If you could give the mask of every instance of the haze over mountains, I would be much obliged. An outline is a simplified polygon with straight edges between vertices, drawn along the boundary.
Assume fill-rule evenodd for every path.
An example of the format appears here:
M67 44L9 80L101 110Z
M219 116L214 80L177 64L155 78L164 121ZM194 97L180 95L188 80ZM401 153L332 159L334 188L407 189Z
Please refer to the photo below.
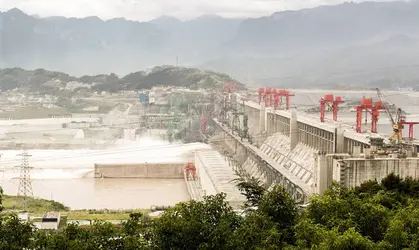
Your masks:
M45 68L77 75L107 73L125 74L157 65L168 64L175 65L177 61L183 66L196 66L231 74L234 77L247 81L265 85L302 86L314 85L324 87L335 85L383 85L387 86L410 85L417 85L419 78L418 66L419 62L419 0L407 2L396 2L378 3L374 2L352 3L293 11L278 12L270 16L252 19L228 19L216 16L205 16L189 21L181 21L175 18L166 16L147 22L133 22L122 18L104 21L96 17L90 17L82 19L58 17L42 18L30 16L17 9L0 13L0 67Z

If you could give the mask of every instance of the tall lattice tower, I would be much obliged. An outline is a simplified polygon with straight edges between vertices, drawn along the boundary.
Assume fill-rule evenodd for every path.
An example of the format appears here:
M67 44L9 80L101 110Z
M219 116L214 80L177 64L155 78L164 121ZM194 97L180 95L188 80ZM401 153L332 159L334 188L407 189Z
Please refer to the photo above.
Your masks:
M24 153L17 155L22 157L21 165L15 167L19 167L21 169L20 176L20 180L19 184L18 193L17 195L23 197L25 201L27 197L32 197L33 193L30 176L30 172L32 168L29 164L29 158L31 157L30 153L29 155L25 149L23 152ZM26 202L25 203L25 208L26 206Z

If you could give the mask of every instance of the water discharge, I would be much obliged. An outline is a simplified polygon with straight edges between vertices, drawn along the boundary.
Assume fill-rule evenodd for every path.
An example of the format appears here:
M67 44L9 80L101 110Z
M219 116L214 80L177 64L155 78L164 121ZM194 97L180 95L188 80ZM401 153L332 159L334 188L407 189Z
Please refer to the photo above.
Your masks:
M194 150L208 148L208 145L200 143L183 144L179 143L171 143L146 137L144 137L135 142L121 142L105 150L28 150L30 156L30 164L33 168L31 176L35 196L60 201L74 209L93 208L107 208L111 209L128 208L147 208L152 205L172 205L180 201L188 200L188 196L184 180L156 180L134 179L93 179L94 163L150 163L183 162L185 157L190 156ZM3 151L0 163L3 170L0 174L0 183L6 194L15 195L18 187L20 169L15 167L21 165L21 159L18 155L22 151L14 150Z

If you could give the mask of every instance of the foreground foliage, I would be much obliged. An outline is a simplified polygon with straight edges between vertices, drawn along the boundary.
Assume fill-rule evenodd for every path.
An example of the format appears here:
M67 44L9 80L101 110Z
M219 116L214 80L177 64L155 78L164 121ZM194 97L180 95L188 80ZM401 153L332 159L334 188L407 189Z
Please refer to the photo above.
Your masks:
M132 213L129 220L119 227L103 222L98 222L90 228L83 228L72 224L59 231L35 231L30 223L21 223L15 215L0 216L0 249L122 249L255 249L285 249L289 250L314 249L419 249L419 182L409 178L403 179L391 174L380 183L373 181L366 182L359 187L351 190L335 185L322 196L313 197L306 209L301 209L284 189L279 186L269 190L264 189L255 179L239 180L238 186L248 200L243 214L238 214L227 204L224 193L207 197L201 202L193 201L181 203L165 212L159 219L149 221L140 213ZM0 204L2 199L0 194Z

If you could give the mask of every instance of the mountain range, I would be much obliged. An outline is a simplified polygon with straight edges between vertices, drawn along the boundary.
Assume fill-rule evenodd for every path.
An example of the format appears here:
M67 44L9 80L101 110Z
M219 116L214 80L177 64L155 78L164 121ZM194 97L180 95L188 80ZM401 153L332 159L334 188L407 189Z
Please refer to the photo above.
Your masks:
M145 71L137 71L121 77L114 74L85 75L81 77L73 76L62 72L50 71L42 69L32 70L27 70L20 68L14 68L0 69L0 85L1 91L15 90L21 92L34 92L58 95L66 95L70 93L65 88L67 84L71 83L76 84L84 83L85 84L82 88L87 86L96 91L103 91L114 92L122 90L133 90L150 89L155 86L174 86L195 89L205 89L208 91L221 91L225 82L235 82L238 89L243 89L243 84L227 75L211 71L205 71L195 68L175 67L174 66L157 66Z
M223 72L250 84L270 86L315 87L380 85L386 87L417 84L419 80L419 24L419 1L413 0L406 2L374 2L350 3L299 10L278 12L266 17L243 19L229 19L216 16L204 16L188 21L182 21L170 16L164 16L148 22L137 22L120 18L104 21L97 17L75 18L54 17L42 18L28 15L18 9L0 12L0 68L19 67L30 69L43 68L65 72L76 75L108 73L125 74L163 64L172 65L191 66Z

